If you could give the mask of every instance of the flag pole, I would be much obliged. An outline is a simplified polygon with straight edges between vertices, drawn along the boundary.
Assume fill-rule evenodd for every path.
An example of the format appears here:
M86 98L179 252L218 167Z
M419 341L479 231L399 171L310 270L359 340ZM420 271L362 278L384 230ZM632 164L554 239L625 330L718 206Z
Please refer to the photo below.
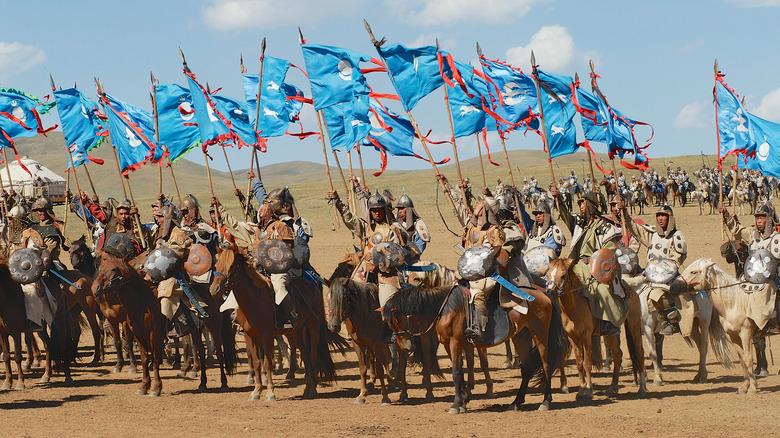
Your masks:
M78 198L82 213L82 217L85 227L86 231L86 235L90 242L90 246L94 245L92 238L92 234L89 228L86 217L86 210L83 201L81 197L81 192L72 156L72 153L68 147L68 154L72 171L73 171L74 180L76 185L77 193L77 198Z
M438 176L441 175L427 145L426 141L410 111L406 110L407 115L423 147L439 183L444 191L451 207L453 214L457 214L457 210L454 201L451 196L443 179L439 179ZM377 49L390 78L392 79L392 75L387 66L384 57L379 49L381 45L375 38L368 22L364 18L364 24L373 44ZM466 206L466 199L463 200L463 205Z
M152 104L154 120L155 137L155 141L158 147L161 147L159 139L159 126L158 109L156 99L156 86L158 82L153 74L153 73L150 69L150 77L152 85L152 91L150 94ZM163 159L162 156L158 168L158 196L163 193L163 188L162 167Z
M207 175L211 196L212 198L216 198L214 190L213 185L209 162L209 157L206 151L205 147L203 147L202 150L204 156L205 166L207 171ZM222 237L221 230L221 216L217 210L215 215L217 228L218 241L221 241ZM183 65L183 69L185 73L192 73L187 64L185 57L181 48L179 46L179 52L181 61ZM206 105L209 105L208 101Z
M323 124L321 118L321 110L316 112L318 126L322 147L324 159L326 173L328 181L330 191L335 191L331 175L327 152L327 148L323 131ZM337 208L334 203L333 207L335 215L336 215L334 219L336 226L340 228L340 221L336 219L340 216ZM350 195L349 190L346 195L349 203Z
M478 133L475 133L475 137L477 142L477 147L479 156L479 160L482 178L484 188L485 187L487 187L486 179L483 161L481 150L481 142Z
M539 81L535 56L533 50L531 52L531 58L532 74L535 80L535 85L538 103L539 103L539 115L543 145L547 153L549 171L552 179L552 183L555 187L556 183L554 172L552 165L552 160L547 137L546 134L546 130L540 92Z
M2 147L3 156L4 162L5 160L7 173L9 180L9 191L14 189L13 188L13 183L10 171L10 162L8 159L6 151L7 147Z
M176 179L172 164L168 158L167 156L166 159L166 165L170 170L171 175L172 179L177 195L177 197L180 204L182 200Z
M67 225L68 217L68 212L70 209L70 200L66 198L64 217L62 232L63 235L65 235ZM66 194L69 190L70 188L70 171L69 173L66 169Z
M593 166L593 158L592 154L595 154L590 150L586 150L586 154L588 157L588 161L589 169L591 177L591 189L593 193L597 193L597 185L595 180L595 176ZM575 83L578 84L579 80L578 73L575 72Z
M733 212L732 214L736 216L737 204L737 198L736 200L737 192L737 183L739 175L738 171L739 157L736 153L735 159L734 176L733 180L732 197L733 203L732 201Z
M84 169L91 187L93 194L97 195L96 189L88 169L86 161L83 165L84 167Z
M367 183L366 183L364 170L362 157L361 152L361 147L358 143L358 145L356 145L361 175L361 181L363 185L363 186L367 186Z
M264 37L261 43L261 48L260 65L258 81L258 87L255 119L254 126L254 131L257 132L259 123L260 103L262 92L262 85L264 65L264 55L266 48L266 38ZM252 181L248 179L246 199L246 203L244 211L245 220L247 220L251 198L251 187ZM253 147L252 149L250 161L250 171L252 170L253 162L257 161L257 148ZM257 178L260 178L260 168L258 162L257 169ZM243 57L241 54L241 69L243 74L244 70L243 63Z
M2 204L3 218L7 218L8 209L7 205L6 196L2 196ZM5 191L4 183L3 183L2 179L2 175L0 175L0 190ZM6 166L8 166L8 162L6 160ZM10 191L9 189L8 195L10 196Z
M598 87L596 81L596 77L593 60L589 60L589 64L591 71L591 83L592 89L602 100L606 105L606 99ZM622 203L623 198L618 185L618 177L614 160L614 156L611 156L610 158L613 175L614 183L614 187L615 193ZM609 117L612 117L610 113Z
M117 152L115 147L112 142L111 146L115 160L118 175L123 192L124 199L128 197L126 188L125 187ZM102 82L95 76L94 81L99 93L103 93L103 89ZM101 99L100 104L104 114L106 114L105 105ZM109 134L108 138L111 139L110 134Z
M351 150L347 151L348 165L350 184L354 175L353 170L353 166L351 156ZM354 212L356 209L356 200L353 196L353 203L352 207ZM359 147L359 142L358 142L355 147Z

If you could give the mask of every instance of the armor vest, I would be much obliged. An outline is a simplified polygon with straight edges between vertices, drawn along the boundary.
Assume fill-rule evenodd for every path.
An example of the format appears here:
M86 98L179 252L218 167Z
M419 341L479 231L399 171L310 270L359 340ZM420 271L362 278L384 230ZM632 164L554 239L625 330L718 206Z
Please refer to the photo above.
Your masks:
M655 232L652 233L649 244L647 255L647 259L657 259L659 258L673 260L679 267L684 261L687 256L687 246L682 233L676 230L670 237L664 237Z

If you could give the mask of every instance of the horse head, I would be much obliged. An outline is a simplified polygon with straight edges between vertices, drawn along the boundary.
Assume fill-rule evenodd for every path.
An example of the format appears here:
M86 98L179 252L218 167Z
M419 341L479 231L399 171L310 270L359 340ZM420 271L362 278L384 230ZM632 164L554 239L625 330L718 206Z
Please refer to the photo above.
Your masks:
M329 291L328 298L328 304L327 325L328 329L335 333L339 333L341 329L341 325L347 311L348 301L346 297L350 281L349 278L337 277L335 272L328 282Z
M573 275L572 268L574 264L574 259L568 258L561 259L559 258L551 261L548 269L545 275L546 279L546 288L548 292L560 295L566 292L566 286L570 279Z
M100 265L96 276L92 283L91 291L95 297L99 297L113 288L116 287L127 277L131 270L123 259L110 254L104 251L98 250Z
M225 248L218 246L217 249L217 260L214 266L214 272L213 279L209 288L210 294L214 297L218 297L222 295L224 290L227 290L226 285L235 272L237 263L235 263L236 260L237 248L234 243Z
M708 275L713 267L715 266L715 262L710 258L702 258L694 261L680 274L681 279L684 281L690 290L694 290L694 286L700 286L699 290L708 288L707 279Z
M69 249L69 253L71 264L73 268L82 272L91 268L94 267L95 260L86 242L86 238L83 234L79 239L73 241Z
M383 314L391 316L387 321L396 338L396 345L408 354L413 354L415 345L413 341L413 336L410 330L411 323L410 319L412 316L400 312L398 308L394 307L386 311L382 309Z
M351 252L347 250L345 257L342 261L339 262L330 277L325 280L326 286L330 287L330 283L336 278L350 278L354 270L358 265L360 261L360 253Z

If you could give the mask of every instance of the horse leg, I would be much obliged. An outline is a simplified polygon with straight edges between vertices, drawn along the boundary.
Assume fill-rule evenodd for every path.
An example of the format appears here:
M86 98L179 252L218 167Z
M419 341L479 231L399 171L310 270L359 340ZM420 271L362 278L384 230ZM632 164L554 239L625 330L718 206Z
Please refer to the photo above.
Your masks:
M399 401L404 402L408 400L408 387L406 377L406 370L408 358L408 354L402 349L398 347L398 352L397 356L398 360L398 367L395 378L399 389Z
M654 380L653 382L654 386L661 386L663 382L663 379L659 360L656 348L654 333L655 327L657 323L657 312L654 319L649 314L643 325L643 335L654 370Z
M150 357L149 353L145 347L139 342L140 357L142 365L142 379L140 384L135 394L142 395L146 395L150 387L151 382L149 366L150 366Z
M531 376L524 366L521 366L521 374L522 379L520 388L518 390L515 398L508 408L511 410L520 410L521 406L525 401L525 396L527 392L527 388L531 378ZM529 361L528 353L532 347L532 336L515 336L515 344L518 355L522 352L524 356L522 361L524 365ZM527 331L523 333L528 333Z
M584 376L584 380L580 380L584 383L584 388L581 384L580 394L579 392L576 399L592 400L593 396L592 375L592 368L593 364L592 359L593 338L591 335L592 327L590 331L586 330L585 333L580 333L582 344L582 361Z
M0 389L2 391L10 390L12 386L13 382L13 376L11 366L11 358L9 340L8 336L3 333L0 337L0 348L2 352L3 356L3 360L5 367L5 378L3 383Z
M29 370L32 368L34 357L37 359L37 365L40 366L40 353L34 340L34 333L30 331L26 331L24 334L24 340L26 348L27 354L27 358L23 365L23 370Z
M272 375L274 338L269 334L265 334L262 339L262 359L260 356L260 347L256 347L255 383L255 390L250 397L250 400L258 400L261 389L260 380L262 371L264 371L267 377L266 386L265 401L268 402L276 401L273 379ZM261 363L262 365L262 370L261 372Z
M49 340L48 335L45 334L45 330L37 333L37 335L44 345L46 351L45 358L44 373L38 383L48 383L50 380L52 372L51 357L49 345ZM33 341L33 349L38 344Z
M134 337L132 336L129 324L127 321L123 321L121 326L122 328L122 339L123 349L127 350L128 357L130 364L128 371L128 373L133 374L137 373L137 364L134 347L135 343ZM124 350L120 350L117 354L122 355Z
M120 373L125 364L124 357L122 345L122 338L119 331L119 325L115 320L113 323L109 323L109 329L111 333L113 342L117 357L117 361L115 366L112 371L114 373Z
M621 365L622 363L622 351L619 345L619 335L605 336L605 341L609 349L612 353L612 360L613 366L611 383L606 392L611 395L616 395L618 392L618 383Z
M151 360L151 388L149 394L152 397L159 397L162 389L162 381L159 372L161 360L162 347L162 341L165 334L164 328L166 324L165 321L161 315L158 315L158 320L149 332L150 336L150 342L152 349L149 355Z
M693 328L692 338L697 347L699 354L699 364L697 373L693 379L693 383L706 383L708 378L708 372L706 366L706 362L708 350L708 338L709 334L708 331L709 321L702 321L702 316L697 317L698 324Z
M429 354L431 349L432 335L427 334L420 337L422 352L423 379L422 383L426 390L426 401L430 402L434 401L433 388L431 376L432 365L432 361L437 359L434 352L433 357Z
M193 354L195 364L194 368L189 377L195 377L197 376L196 372L200 371L200 382L198 388L199 391L204 391L207 386L205 348L202 337L202 328L206 326L202 324L200 329L196 328L191 334L194 349ZM197 321L193 324L197 327L198 325ZM193 314L193 319L197 318Z
M756 351L756 367L754 371L754 374L760 377L768 377L768 365L766 353L766 337L761 337L759 338L754 338L753 341L754 347Z
M320 331L315 321L311 321L307 324L308 332L308 347L304 339L303 334L296 336L297 343L301 348L305 369L305 381L304 398L313 398L317 396L317 390L319 362L318 352L317 348L320 341Z
M510 340L508 340L504 342L506 353L505 357L505 361L502 365L502 369L507 369L512 368L513 364L513 356L512 351L511 344Z
M366 354L364 354L368 348L355 342L353 342L352 346L357 356L360 376L360 391L354 402L356 404L365 404L368 392L367 383L368 368Z
M466 362L467 384L467 388L469 391L473 390L475 386L474 365L474 346L470 344L466 345L464 353Z
M229 329L227 334L223 332L222 319L222 314L218 314L207 319L209 331L214 349L220 369L220 375L221 389L227 389L228 387L227 377L225 367L225 337L231 335L232 335L232 329ZM234 339L230 339L230 342L234 343Z
M447 412L450 414L466 413L467 390L463 374L463 353L464 347L457 338L451 337L445 345L452 363L452 374L455 391L453 403ZM446 321L440 321L441 325Z
M740 332L740 337L742 341L742 345L745 346L743 353L745 360L745 367L747 371L748 384L747 391L748 394L754 394L758 391L756 379L753 370L753 345L751 341L753 337L749 328L744 326Z
M385 346L382 342L375 345L372 353L374 366L377 371L381 386L382 404L383 406L390 405L390 401L386 384L385 385L384 363L387 361L384 353L385 349L384 348Z
M737 392L739 394L746 394L749 388L750 382L750 375L753 371L747 367L747 360L745 352L746 348L742 341L741 330L739 333L733 332L729 332L728 334L731 341L734 346L742 368L743 374L743 383L738 387ZM752 357L750 359L752 363Z
M184 378L188 376L188 372L193 369L192 346L192 336L193 335L189 334L179 338L175 345L181 344L180 365L180 369L176 377Z
M288 371L285 377L286 380L295 380L295 373L299 370L298 363L298 355L297 346L293 338L288 335L287 334L288 355Z
M480 361L480 365L485 377L486 389L486 398L495 398L493 387L493 382L489 372L489 366L487 352L487 348L477 348L477 352Z

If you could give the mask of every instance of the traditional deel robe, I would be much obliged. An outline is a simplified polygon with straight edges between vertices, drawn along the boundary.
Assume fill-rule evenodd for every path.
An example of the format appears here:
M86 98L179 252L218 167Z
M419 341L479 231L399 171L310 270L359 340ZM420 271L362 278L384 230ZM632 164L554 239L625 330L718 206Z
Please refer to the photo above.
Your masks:
M629 312L630 301L623 290L618 278L610 285L601 284L592 278L589 265L590 258L596 250L604 248L615 250L621 235L619 230L609 221L599 216L594 217L589 223L581 223L579 216L573 216L564 203L559 203L562 219L572 232L572 242L568 257L573 258L576 262L573 267L573 271L585 286L584 295L588 300L591 311L595 318L608 321L619 328Z

